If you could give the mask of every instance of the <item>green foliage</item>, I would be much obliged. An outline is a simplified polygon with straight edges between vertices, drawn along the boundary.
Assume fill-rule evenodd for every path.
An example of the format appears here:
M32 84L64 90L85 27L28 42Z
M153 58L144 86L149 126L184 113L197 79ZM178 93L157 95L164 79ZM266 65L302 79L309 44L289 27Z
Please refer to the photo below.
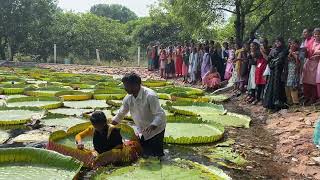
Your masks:
M60 55L67 56L69 53L75 55L76 57L80 57L88 59L95 59L96 55L96 49L99 49L100 55L102 59L114 59L112 58L121 59L127 57L126 51L122 51L127 48L128 42L128 38L125 32L125 25L115 21L89 13L80 14L68 13L58 13L55 22L51 30L55 33L51 40L57 44Z
M91 7L90 12L98 16L101 16L115 20L119 20L121 23L125 23L131 20L133 20L137 19L137 15L132 11L126 7L118 4L98 4Z

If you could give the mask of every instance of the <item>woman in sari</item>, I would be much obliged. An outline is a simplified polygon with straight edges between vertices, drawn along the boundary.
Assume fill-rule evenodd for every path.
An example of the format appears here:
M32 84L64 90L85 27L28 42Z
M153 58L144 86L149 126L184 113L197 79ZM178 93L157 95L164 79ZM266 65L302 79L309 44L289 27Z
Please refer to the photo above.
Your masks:
M320 96L320 28L316 28L314 31L314 36L315 40L313 44L312 53L312 55L311 59L316 61L318 62L316 78L317 90L318 99Z
M268 63L270 70L270 78L268 82L265 96L264 101L264 107L271 110L279 110L285 107L284 105L286 101L285 88L285 84L281 79L285 62L288 54L286 49L285 46L283 38L279 37L280 38L277 38L275 42L275 46L271 51L268 57Z
M176 55L175 68L176 76L178 77L182 77L182 73L183 59L183 50L181 45L180 44L176 50L175 55Z
M202 63L201 68L201 79L203 79L206 73L209 72L212 66L212 63L211 58L209 52L210 48L209 50L209 46L206 46L205 49L205 54L204 54Z

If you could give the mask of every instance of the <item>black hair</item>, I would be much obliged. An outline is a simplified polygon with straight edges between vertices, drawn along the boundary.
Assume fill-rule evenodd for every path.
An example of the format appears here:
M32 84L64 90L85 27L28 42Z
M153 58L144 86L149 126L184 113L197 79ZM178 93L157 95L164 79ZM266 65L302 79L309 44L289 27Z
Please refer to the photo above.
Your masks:
M122 78L122 82L125 83L140 85L141 85L141 77L137 74L133 72L127 74Z
M320 28L315 28L313 32L313 33L320 32Z
M97 111L93 113L90 118L91 123L94 124L104 123L108 122L105 120L107 120L105 114L101 111Z
M208 53L209 53L210 49L210 47L209 46L205 46L205 52Z

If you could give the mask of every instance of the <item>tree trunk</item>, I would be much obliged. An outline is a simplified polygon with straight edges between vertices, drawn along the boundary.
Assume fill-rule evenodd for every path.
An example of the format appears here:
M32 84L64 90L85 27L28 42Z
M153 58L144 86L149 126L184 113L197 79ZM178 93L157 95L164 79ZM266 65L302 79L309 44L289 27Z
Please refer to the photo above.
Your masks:
M7 41L8 55L8 57L9 61L13 61L13 55L12 48L9 38Z
M239 42L242 43L242 35L241 28L242 30L241 19L241 4L240 0L236 0L235 3L236 11L235 9L236 15L236 19L234 23L236 32L236 42L239 43Z
M241 41L238 42L241 44L242 44L244 39L245 33L245 22L246 16L243 12L241 15L241 27L240 25L241 30L240 33L241 31L240 39L241 37Z
M0 60L5 60L6 59L5 54L5 44L2 40L4 39L0 38Z

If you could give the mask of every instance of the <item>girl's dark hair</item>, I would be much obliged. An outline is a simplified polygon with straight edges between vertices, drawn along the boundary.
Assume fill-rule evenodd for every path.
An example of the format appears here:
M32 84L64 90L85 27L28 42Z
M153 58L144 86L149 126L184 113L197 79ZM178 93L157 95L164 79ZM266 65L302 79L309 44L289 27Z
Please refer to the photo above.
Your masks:
M320 28L315 28L313 32L315 33L318 32L320 33Z
M139 75L133 72L132 72L128 74L127 74L122 78L122 82L125 83L132 84L141 85L141 79Z
M209 53L208 52L210 51L210 47L209 46L205 46L205 52Z
M106 119L107 121L105 114L101 111L98 111L94 112L90 118L91 123L93 124L106 123Z

